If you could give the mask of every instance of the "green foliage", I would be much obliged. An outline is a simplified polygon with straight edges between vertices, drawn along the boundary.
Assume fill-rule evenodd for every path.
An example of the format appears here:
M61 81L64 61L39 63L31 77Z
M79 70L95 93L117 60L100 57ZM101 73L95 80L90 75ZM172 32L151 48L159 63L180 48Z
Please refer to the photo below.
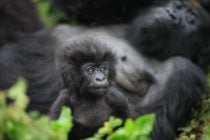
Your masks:
M118 127L123 123L122 120L118 119L116 119L113 117L110 118L108 122L105 122L103 127L99 129L99 130L94 136L94 137L86 139L87 140L101 140L106 136L107 136L106 140L148 140L149 135L152 130L154 122L155 116L154 114L149 114L151 115L145 115L140 117L135 120L129 119L126 120L124 125L123 127L117 128Z
M41 17L41 19L46 26L51 27L52 27L62 20L66 20L64 15L59 10L54 7L51 6L48 0L35 0L35 2L37 5L40 17Z
M210 140L210 125L206 126L204 128L204 135L202 136L202 140Z
M52 27L60 23L65 23L78 24L78 23L75 19L71 18L68 17L68 18L58 9L56 8L58 7L51 6L53 5L49 3L49 0L34 0L37 6L38 11L41 18L41 19L46 26L51 27Z
M206 99L203 101L202 107L202 111L201 109L199 116L200 114L199 118L199 121L201 125L203 134L202 136L202 140L209 140L210 138L210 97Z
M67 140L67 135L70 130L72 126L72 119L70 110L66 107L63 107L59 119L55 121L51 120L46 116L41 115L37 112L31 112L26 114L25 109L27 107L28 99L25 95L26 89L26 83L24 79L20 79L13 87L6 91L0 91L0 140ZM122 128L123 121L114 117L110 117L109 121L104 123L104 126L98 130L98 131L92 138L88 138L85 140L101 140L105 138L105 136L107 140L147 140L153 126L155 116L153 114L147 115L140 117L135 120L127 119ZM7 102L9 98L10 102Z
M29 116L25 111L28 102L28 98L24 94L26 90L26 82L22 79L20 79L15 86L6 91L1 91L0 94L0 139L3 140L65 140L67 139L67 135L69 131L72 126L71 120L72 120L69 109L64 107L60 116L58 120L56 121L51 121L47 118L49 117L39 115L37 112L31 112ZM12 102L8 103L7 104L8 99L13 100Z

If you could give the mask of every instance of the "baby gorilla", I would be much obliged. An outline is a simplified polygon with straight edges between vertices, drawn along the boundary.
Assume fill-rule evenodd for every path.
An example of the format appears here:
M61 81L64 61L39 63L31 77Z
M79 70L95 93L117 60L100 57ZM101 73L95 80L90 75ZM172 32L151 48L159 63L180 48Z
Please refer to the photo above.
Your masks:
M108 119L111 114L117 117L124 118L129 116L127 101L124 97L119 90L112 86L112 83L115 77L115 71L116 59L114 54L107 48L105 44L91 38L86 38L88 39L80 40L76 39L70 40L66 47L62 47L58 52L56 61L61 72L64 81L65 89L61 90L57 99L52 106L50 110L50 116L52 119L56 119L60 113L61 108L63 105L67 106L71 108L74 120L74 127L69 135L69 139L74 139L74 140L88 137L95 133L100 126Z

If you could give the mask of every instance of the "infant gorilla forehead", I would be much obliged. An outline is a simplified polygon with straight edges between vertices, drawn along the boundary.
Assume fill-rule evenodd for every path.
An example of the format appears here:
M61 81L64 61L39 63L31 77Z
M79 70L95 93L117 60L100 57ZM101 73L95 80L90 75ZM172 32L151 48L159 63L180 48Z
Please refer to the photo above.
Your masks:
M75 65L80 67L84 64L92 62L93 63L97 65L98 65L104 62L111 64L115 64L116 63L116 59L115 56L111 50L107 47L105 43L103 43L99 40L91 38L82 38L78 37L78 38L70 40L68 43L66 43L65 47L62 48L59 54L59 60L60 58L62 62L63 60L67 61L69 65Z

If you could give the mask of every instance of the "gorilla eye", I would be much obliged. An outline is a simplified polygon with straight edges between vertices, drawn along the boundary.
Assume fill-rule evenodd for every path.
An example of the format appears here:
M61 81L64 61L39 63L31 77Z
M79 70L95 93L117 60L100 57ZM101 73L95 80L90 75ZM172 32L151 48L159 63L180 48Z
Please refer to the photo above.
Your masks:
M100 71L102 72L106 70L106 67L100 67Z
M186 19L189 24L195 24L196 22L196 20L197 16L195 11L190 10L190 12L189 10L186 16Z
M94 72L94 68L92 67L87 67L86 71L91 74Z

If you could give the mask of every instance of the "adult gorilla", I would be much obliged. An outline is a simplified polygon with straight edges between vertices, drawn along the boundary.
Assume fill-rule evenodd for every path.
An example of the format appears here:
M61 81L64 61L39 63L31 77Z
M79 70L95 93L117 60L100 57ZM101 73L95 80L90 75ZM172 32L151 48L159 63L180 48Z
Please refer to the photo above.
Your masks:
M191 109L200 103L202 97L207 94L207 83L205 75L201 70L189 61L183 58L175 57L163 62L148 58L139 53L126 41L124 37L128 27L120 26L107 28L88 29L84 27L64 26L59 26L48 34L42 32L26 39L15 48L19 48L19 58L24 67L25 76L29 82L28 94L30 98L29 110L38 110L44 113L48 113L50 107L57 97L60 90L64 87L60 73L55 63L54 54L59 47L65 47L66 41L71 41L71 38L81 40L88 38L92 38L99 40L116 53L118 63L116 67L116 88L120 89L127 99L129 105L132 110L130 117L134 118L140 115L148 113L156 113L157 117L152 135L153 140L165 139L170 140L175 139L177 128L183 126L190 118ZM79 40L77 45L80 45Z
M138 16L133 22L130 30L128 34L130 41L139 51L147 56L157 59L161 60L165 60L170 57L175 56L183 56L188 58L200 66L205 70L210 63L210 43L209 39L210 35L210 18L208 13L201 6L196 0L171 0L171 1L162 6L155 7L150 9L141 15Z

